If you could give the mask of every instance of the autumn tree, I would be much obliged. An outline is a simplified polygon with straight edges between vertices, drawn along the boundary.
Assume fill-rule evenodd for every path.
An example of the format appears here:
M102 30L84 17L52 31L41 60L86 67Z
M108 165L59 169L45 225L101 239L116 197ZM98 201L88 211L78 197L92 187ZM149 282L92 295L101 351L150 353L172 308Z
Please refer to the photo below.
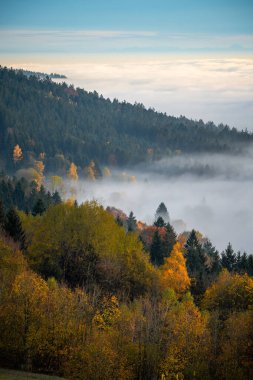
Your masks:
M23 159L23 155L22 150L18 144L16 145L15 146L13 150L13 159L15 164Z
M165 288L172 288L178 296L183 295L190 286L190 278L189 278L186 266L186 261L183 255L182 248L181 244L177 242L174 246L170 255L170 256L165 259L165 262L160 269L161 271L161 279L162 283Z
M36 181L36 187L37 191L39 191L42 185L44 178L44 172L45 166L43 162L44 161L35 161L34 163L34 167L36 171L37 175L36 176L35 183Z
M78 179L77 166L72 162L69 169L68 174L68 178L72 181L77 181ZM57 183L59 183L60 182L58 178L57 179Z

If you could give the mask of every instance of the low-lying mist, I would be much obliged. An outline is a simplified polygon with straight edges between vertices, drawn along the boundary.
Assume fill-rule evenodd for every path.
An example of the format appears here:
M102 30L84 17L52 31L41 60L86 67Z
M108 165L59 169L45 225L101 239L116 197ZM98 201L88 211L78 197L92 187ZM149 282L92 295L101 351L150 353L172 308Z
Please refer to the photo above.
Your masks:
M123 172L114 171L110 177L93 182L81 182L78 191L78 201L82 202L89 199L95 199L105 206L113 206L121 209L128 214L132 210L137 218L149 224L154 222L155 211L160 203L164 202L168 209L172 223L175 227L177 233L194 228L197 229L210 239L215 246L221 251L225 249L228 243L231 242L235 250L245 251L249 253L253 253L253 204L252 200L253 180L253 155L251 150L243 155L234 156L224 155L181 155L177 157L170 158L137 167L133 170L127 169Z

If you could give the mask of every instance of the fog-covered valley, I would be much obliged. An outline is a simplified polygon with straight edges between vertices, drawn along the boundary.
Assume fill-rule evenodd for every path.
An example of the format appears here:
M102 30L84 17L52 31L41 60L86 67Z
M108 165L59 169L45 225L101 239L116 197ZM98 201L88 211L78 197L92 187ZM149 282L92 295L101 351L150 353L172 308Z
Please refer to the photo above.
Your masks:
M188 156L180 155L176 157L166 159L123 171L112 170L112 176L94 182L80 181L78 192L78 201L82 202L88 199L95 199L105 206L113 206L122 210L127 213L133 211L137 219L151 224L154 220L155 212L160 202L164 202L169 210L171 220L175 227L177 233L195 228L211 239L214 244L221 252L230 241L235 249L252 253L253 249L253 220L252 216L253 210L252 196L253 180L253 158L252 151L248 151L243 155L234 156L224 155L195 155Z

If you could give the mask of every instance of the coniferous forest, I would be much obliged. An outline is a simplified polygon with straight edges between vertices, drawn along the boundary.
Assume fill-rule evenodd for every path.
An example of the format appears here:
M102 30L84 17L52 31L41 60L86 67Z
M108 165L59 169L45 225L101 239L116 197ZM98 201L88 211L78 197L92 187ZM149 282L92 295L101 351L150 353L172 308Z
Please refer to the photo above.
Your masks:
M253 140L252 134L224 126L168 116L138 104L120 103L66 84L56 84L48 77L42 78L5 68L0 68L0 144L1 148L0 205L0 367L55 375L74 380L151 380L212 379L236 380L251 379L253 371L253 257L251 253L235 251L229 242L225 251L219 252L211 241L195 229L178 233L172 225L167 207L161 199L151 225L139 221L132 211L127 216L124 211L111 207L105 208L95 200L78 203L76 197L80 172L89 182L110 174L110 167L124 167L179 153L222 152L238 154Z

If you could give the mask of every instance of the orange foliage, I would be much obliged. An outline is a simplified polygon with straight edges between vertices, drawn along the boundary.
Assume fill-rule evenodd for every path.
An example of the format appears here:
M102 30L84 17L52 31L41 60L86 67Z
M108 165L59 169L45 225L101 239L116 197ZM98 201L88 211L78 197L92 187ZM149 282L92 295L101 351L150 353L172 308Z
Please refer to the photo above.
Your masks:
M36 177L35 181L37 185L37 191L39 191L41 187L44 177L44 170L45 166L42 161L35 161L34 163L35 169L37 173L37 179Z
M190 279L187 270L186 265L186 261L184 257L182 251L182 246L178 241L174 246L170 256L166 259L165 263L161 268L161 282L165 288L172 288L176 294L180 296L186 292L190 285Z
M77 166L73 163L71 163L70 168L68 174L69 179L73 181L77 181L78 179Z
M13 153L13 157L14 163L17 163L18 161L23 160L21 159L23 158L22 151L19 145L17 144L14 148Z

